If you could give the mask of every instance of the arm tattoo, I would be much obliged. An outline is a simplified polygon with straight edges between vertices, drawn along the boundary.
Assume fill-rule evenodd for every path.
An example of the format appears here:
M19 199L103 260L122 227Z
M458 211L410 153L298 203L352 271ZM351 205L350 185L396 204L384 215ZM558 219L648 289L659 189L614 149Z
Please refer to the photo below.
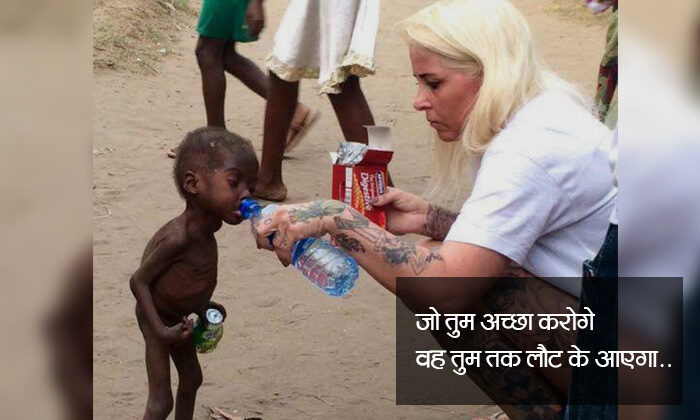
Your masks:
M363 245L356 239L351 237L344 233L342 233L333 236L337 244L343 249L347 251L352 251L358 253L365 253L365 249Z
M421 234L435 240L443 241L457 217L459 214L431 204L429 208L424 226L422 227Z
M354 230L358 228L365 228L369 227L369 220L353 208L348 208L353 219L347 219L340 216L335 216L334 220L339 230Z
M290 219L292 223L300 222L307 223L312 219L327 216L335 215L343 212L345 208L345 204L339 202L334 200L317 200L306 206L301 206L290 210L289 213Z
M374 251L380 253L391 266L399 266L409 264L415 276L420 274L426 270L432 261L443 261L442 257L439 253L439 248L435 248L430 251L422 248L418 248L412 243L398 239L383 229L370 224L368 219L352 208L348 208L351 218L344 217L342 214L334 217L335 224L339 230L346 230L354 232L371 243ZM353 239L343 233L335 236L336 240L343 245L339 238ZM363 246L358 241L357 245ZM364 253L364 246L362 250Z
M431 262L435 260L439 261L443 261L443 259L439 252L440 251L439 247L433 247L429 252L424 258L418 260L416 265L413 269L416 274L419 274L426 270Z

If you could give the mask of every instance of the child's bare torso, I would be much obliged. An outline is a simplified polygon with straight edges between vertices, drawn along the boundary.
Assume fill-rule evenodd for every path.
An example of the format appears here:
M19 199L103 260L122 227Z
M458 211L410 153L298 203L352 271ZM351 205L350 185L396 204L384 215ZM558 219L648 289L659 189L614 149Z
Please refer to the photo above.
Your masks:
M212 296L217 283L217 271L218 253L216 240L212 233L203 238L187 238L188 245L169 267L152 283L150 288L154 304L161 317L166 324L173 324L179 322L183 316L187 316L191 313L202 313ZM144 259L159 242L181 229L185 229L177 218L166 224L158 231L147 245L143 255Z

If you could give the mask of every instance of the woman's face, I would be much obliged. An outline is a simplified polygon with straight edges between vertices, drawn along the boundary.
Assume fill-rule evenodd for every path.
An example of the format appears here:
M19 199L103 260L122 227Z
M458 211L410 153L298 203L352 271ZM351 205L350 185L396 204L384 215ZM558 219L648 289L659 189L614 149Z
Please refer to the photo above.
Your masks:
M438 55L418 46L410 46L410 57L414 76L418 82L418 91L412 106L418 111L424 111L429 124L437 131L438 136L442 141L451 142L459 139L478 92L481 80L467 75L461 71L444 66L442 58Z

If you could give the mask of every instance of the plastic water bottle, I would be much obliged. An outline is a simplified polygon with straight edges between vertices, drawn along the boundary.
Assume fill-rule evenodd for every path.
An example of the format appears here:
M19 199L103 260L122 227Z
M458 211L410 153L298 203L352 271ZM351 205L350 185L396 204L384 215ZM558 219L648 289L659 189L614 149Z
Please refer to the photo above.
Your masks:
M339 249L323 238L305 238L296 242L292 249L292 264L316 286L330 296L339 297L346 295L355 285L358 275L358 267L356 262L350 255ZM244 219L251 219L252 223L268 214L274 213L279 206L275 205L268 205L263 208L253 199L243 199L240 206L240 211ZM270 235L269 239L272 243L273 235Z

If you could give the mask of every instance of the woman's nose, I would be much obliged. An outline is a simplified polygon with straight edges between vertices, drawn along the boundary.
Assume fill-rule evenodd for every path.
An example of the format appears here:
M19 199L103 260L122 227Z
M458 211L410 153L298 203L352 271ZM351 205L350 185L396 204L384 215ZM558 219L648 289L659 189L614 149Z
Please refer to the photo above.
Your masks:
M419 88L414 99L413 104L414 109L418 111L423 111L429 108L430 104L428 100L426 99L422 88Z

